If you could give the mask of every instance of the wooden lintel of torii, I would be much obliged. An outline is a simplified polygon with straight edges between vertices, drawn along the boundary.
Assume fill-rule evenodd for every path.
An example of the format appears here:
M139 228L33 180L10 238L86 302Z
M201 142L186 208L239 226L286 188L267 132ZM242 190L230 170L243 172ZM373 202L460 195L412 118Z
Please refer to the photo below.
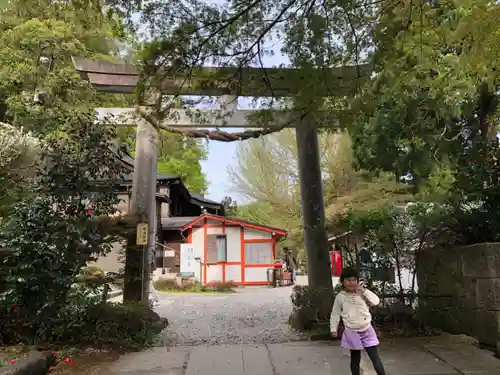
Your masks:
M191 69L187 72L173 72L164 76L159 88L163 94L170 95L218 96L225 95L260 97L289 97L295 94L306 91L308 96L322 97L337 96L347 96L353 94L370 76L372 69L370 65L360 65L323 69L269 68L229 68L200 67ZM73 62L76 70L84 79L89 81L98 92L129 94L135 91L139 77L139 72L133 64L105 62L73 57Z
M203 109L197 110L171 109L169 113L161 122L164 127L173 128L246 128L246 129L295 127L300 114L293 111L281 111L277 110L267 111L254 110L250 109L246 110L236 110L225 113L220 110L215 110ZM105 125L112 124L116 126L135 126L140 118L140 114L133 108L96 108L96 113L97 121ZM316 116L317 123L319 127L335 127L344 121L347 121L348 111L338 111L334 114L330 112L319 112ZM144 111L149 111L145 107Z

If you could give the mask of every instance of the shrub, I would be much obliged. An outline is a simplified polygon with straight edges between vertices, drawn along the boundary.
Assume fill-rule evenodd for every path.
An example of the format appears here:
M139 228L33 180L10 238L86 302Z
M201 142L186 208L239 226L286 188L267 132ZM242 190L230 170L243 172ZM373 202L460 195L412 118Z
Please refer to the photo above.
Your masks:
M101 277L105 275L105 274L104 270L96 266L89 266L82 269L81 274L85 276L99 276Z
M218 281L212 282L206 285L201 285L197 282L192 280L187 280L182 282L182 286L178 284L177 280L173 279L165 278L161 278L154 282L154 286L156 290L163 291L177 291L194 292L192 293L201 292L213 291L218 292L229 292L233 291L236 285L233 281Z
M6 345L22 343L27 345L58 346L89 346L116 349L139 349L151 345L155 337L167 324L166 319L162 318L148 306L135 303L120 304L102 303L100 297L95 295L92 290L79 286L71 291L66 305L52 316L50 325L32 324L29 311L23 305L5 306L0 312L0 345Z
M174 291L181 290L181 288L178 284L176 280L177 279L161 278L154 282L154 287L156 290L163 291Z
M78 339L78 343L85 343L100 346L118 348L122 348L139 349L153 344L154 339L167 325L166 319L163 319L156 313L147 306L137 303L118 304L105 303L91 306L83 317L82 321L86 334Z
M374 325L381 331L388 335L399 336L409 336L407 337L434 335L438 333L438 331L427 326L423 322L418 316L416 310L399 303L395 303L387 306L377 306L372 309L372 316Z
M0 122L0 217L6 217L14 206L21 200L27 197L31 191L33 178L35 177L37 167L40 162L41 145L40 140L31 134L13 126Z
M23 343L28 345L39 344L46 346L90 346L117 349L139 349L151 345L155 337L166 325L166 320L161 318L147 306L139 305L117 304L103 303L90 306L86 309L71 306L60 312L59 316L55 318L52 332L44 338L43 343L33 339L36 332L32 330L24 315L18 312L15 316L19 319L9 319L10 324L5 324L2 330L1 340L3 344Z
M230 292L234 290L237 286L233 281L217 281L207 285L208 290L213 290L219 292Z
M67 299L84 265L110 252L114 237L109 235L109 229L100 226L98 218L107 216L115 212L115 206L119 201L115 187L123 170L111 146L114 130L96 125L92 113L83 115L72 114L66 118L61 117L61 131L44 137L40 167L36 169L31 186L33 194L15 205L7 218L0 222L0 248L10 249L1 259L0 284L8 285L9 289L3 297L6 305L3 314L23 324L26 320L30 325L31 340L49 340L61 313L72 302ZM8 306L19 306L19 314L28 316L12 316Z
M329 316L324 316L321 312L321 307L324 303L325 294L324 290L313 289L306 286L295 285L291 296L293 307L293 311L290 319L290 323L294 329L303 330L310 330L314 323L329 321ZM332 301L341 289L340 284L334 288L332 297Z
M184 281L181 287L180 286L180 290L188 292L196 293L205 292L209 290L207 286L205 285L200 285L199 282L193 281L189 280L191 281Z

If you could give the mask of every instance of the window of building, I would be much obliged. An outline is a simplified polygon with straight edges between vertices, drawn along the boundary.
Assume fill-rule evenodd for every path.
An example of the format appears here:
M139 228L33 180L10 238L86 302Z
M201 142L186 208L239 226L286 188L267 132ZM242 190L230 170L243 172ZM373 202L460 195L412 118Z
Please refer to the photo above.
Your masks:
M245 264L272 264L272 242L252 242L250 243L245 243Z
M180 265L180 243L165 243L165 247L161 246L157 246L155 250L155 264L156 268L168 268L172 272L178 272ZM171 253L173 250L173 254Z
M219 262L226 262L227 260L227 239L226 235L218 235L216 238L216 261Z
M207 249L207 255L206 264L214 264L220 262L227 262L227 239L226 235L213 235L207 235L207 239L206 243Z

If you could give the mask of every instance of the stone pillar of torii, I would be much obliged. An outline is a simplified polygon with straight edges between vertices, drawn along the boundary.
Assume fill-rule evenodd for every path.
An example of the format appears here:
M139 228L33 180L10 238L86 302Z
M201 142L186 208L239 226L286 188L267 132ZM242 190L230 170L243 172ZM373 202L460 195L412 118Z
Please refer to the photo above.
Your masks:
M164 95L219 96L220 110L209 109L191 110L173 108L161 121L161 127L172 129L235 128L275 128L296 127L305 243L307 254L309 285L313 287L325 287L314 280L331 280L327 242L317 134L316 127L336 125L336 119L328 118L328 114L274 110L265 116L265 125L254 117L259 110L237 109L237 97L290 97L297 93L307 91L308 97L350 96L370 74L369 66L358 66L308 71L283 68L197 68L192 70L190 77L180 76L169 76L164 78L158 90ZM135 158L130 213L142 222L151 223L148 227L148 250L139 256L133 252L127 252L126 261L125 268L134 266L134 261L142 264L142 280L137 281L129 280L124 291L124 300L141 300L146 303L149 298L151 258L154 250L156 231L155 226L158 130L133 108L96 108L97 120L105 124L137 127ZM124 63L112 63L73 57L74 69L99 92L122 94L130 94L134 92L138 83L139 75L135 66ZM144 111L148 111L147 103L138 103ZM211 75L216 78L207 85L207 78ZM320 277L312 278L313 273ZM131 237L128 241L136 241Z

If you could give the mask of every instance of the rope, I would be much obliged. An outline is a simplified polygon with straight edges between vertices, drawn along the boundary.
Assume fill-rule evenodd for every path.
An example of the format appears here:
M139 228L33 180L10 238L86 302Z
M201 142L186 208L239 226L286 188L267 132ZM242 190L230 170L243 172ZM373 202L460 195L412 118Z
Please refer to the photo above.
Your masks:
M196 138L202 138L216 141L225 142L243 141L245 140L259 138L263 136L277 132L288 126L287 125L271 128L266 128L259 130L247 130L239 132L229 132L217 130L195 129L183 129L175 128L163 125L155 116L145 111L141 107L136 107L136 111L140 116L151 124L157 129L161 129L173 133L180 134L187 137Z

